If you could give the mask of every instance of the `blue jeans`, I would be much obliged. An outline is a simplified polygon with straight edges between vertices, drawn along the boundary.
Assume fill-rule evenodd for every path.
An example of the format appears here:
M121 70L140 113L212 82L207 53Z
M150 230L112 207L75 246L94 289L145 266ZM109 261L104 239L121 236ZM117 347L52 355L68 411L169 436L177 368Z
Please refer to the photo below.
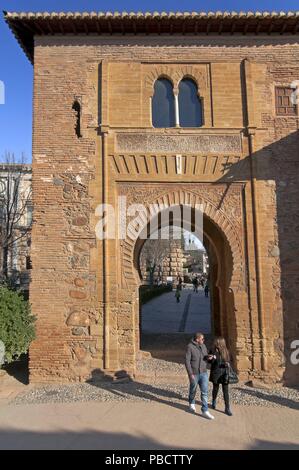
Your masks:
M195 396L198 384L201 392L202 409L201 407L202 412L204 412L208 411L208 375L207 371L202 373L194 374L194 378L195 379L190 382L189 394L189 404L195 404Z

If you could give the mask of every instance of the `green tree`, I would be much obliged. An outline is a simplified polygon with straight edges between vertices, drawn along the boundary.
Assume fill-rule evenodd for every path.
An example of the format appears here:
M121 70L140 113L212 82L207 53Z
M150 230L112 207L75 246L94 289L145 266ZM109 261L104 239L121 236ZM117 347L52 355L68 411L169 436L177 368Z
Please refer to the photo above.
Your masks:
M21 354L26 353L30 344L35 337L35 318L31 313L30 305L28 301L24 300L22 294L7 287L1 285L0 290L0 340L2 340L5 346L5 361L9 363L19 358Z

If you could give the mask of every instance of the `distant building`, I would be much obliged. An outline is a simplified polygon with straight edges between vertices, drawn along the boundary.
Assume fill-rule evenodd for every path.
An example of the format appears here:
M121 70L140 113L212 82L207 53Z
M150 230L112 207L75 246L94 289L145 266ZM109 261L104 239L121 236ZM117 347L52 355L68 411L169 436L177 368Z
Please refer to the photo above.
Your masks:
M196 240L189 239L185 245L185 266L184 264L185 270L185 274L207 274L209 266L209 262L207 253L202 244L197 243Z
M160 259L156 260L152 281L155 283L158 281L165 283L171 278L175 281L178 276L187 278L195 274L207 274L209 267L208 255L204 249L199 247L195 241L187 241L183 238L178 240L174 239L166 240L147 240L141 253L140 260L140 266L143 284L151 284L151 277L150 273L151 269L147 254L148 252L152 257L155 250L160 254ZM157 251L157 241L161 249Z
M28 295L31 264L30 255L31 235L32 213L33 212L31 194L32 170L31 165L11 164L0 164L0 274L2 279L6 277L4 272L7 270L7 276L13 285L24 291ZM4 254L7 249L7 255ZM5 263L5 256L7 260ZM7 262L7 268L5 266Z
M183 237L179 239L171 237L169 240L147 240L145 243L140 256L140 267L143 284L151 284L152 281L155 284L162 282L162 283L166 283L171 280L175 282L178 277L183 277L184 273L184 265L186 260L184 248L184 241ZM155 264L154 272L151 275L153 260Z

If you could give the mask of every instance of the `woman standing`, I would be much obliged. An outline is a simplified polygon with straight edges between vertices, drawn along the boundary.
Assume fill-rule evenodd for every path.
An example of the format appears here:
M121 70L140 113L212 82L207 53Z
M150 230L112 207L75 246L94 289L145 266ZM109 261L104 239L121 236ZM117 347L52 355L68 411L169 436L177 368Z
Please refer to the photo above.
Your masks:
M228 370L228 366L230 361L230 354L226 345L226 340L222 337L217 337L214 341L212 349L209 353L214 356L211 362L211 367L210 376L209 380L213 383L212 400L212 408L216 410L216 401L219 389L219 386L221 383L225 405L225 412L228 416L232 416L232 413L230 409L229 396Z

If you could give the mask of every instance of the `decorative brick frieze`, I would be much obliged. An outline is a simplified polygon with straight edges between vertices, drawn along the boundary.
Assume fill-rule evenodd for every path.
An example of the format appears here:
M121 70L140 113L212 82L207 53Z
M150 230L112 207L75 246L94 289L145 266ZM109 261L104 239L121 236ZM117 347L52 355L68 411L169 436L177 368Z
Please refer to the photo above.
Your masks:
M196 153L200 154L205 153L241 153L241 140L240 135L172 135L146 134L139 133L133 134L129 133L127 134L117 134L116 141L116 148L117 152L132 153L172 153L176 154L183 153Z

